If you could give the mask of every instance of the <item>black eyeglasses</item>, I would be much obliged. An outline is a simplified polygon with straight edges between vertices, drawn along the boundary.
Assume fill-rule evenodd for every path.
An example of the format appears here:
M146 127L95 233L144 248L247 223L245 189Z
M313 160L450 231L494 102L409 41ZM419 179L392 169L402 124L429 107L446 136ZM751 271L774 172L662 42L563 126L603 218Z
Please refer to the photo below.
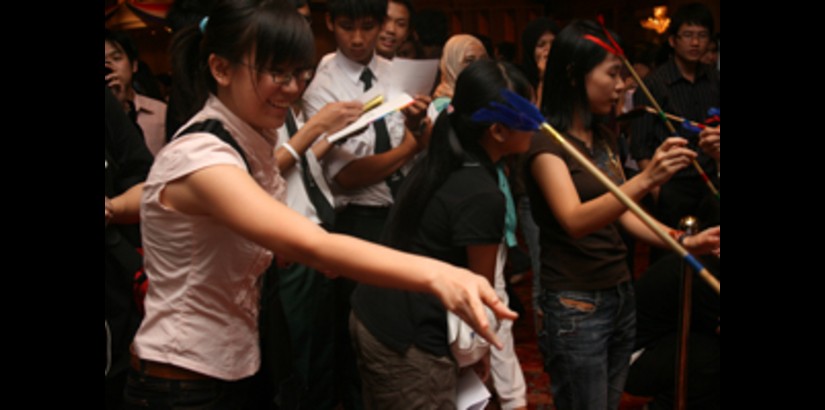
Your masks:
M285 86L291 83L294 78L299 84L304 84L310 81L314 75L314 69L300 69L290 73L277 70L264 70L263 72L270 76L273 82L274 83L280 86ZM240 61L240 64L253 69L258 69L251 65Z

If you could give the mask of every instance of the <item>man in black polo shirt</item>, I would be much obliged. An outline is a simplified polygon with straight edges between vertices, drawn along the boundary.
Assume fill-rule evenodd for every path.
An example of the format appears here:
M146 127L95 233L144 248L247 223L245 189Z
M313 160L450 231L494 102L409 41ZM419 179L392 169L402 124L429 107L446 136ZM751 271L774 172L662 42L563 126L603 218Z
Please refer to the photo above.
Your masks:
M713 17L705 5L694 3L683 7L675 13L670 30L669 42L674 51L673 56L664 64L646 78L645 82L664 111L697 121L702 121L708 117L708 108L720 108L720 74L715 68L700 63L700 58L705 54L714 29ZM655 214L660 221L669 226L677 226L681 217L695 213L702 200L711 194L695 168L689 167L678 173L658 191L653 192L657 204ZM642 168L646 167L656 149L668 135L668 130L657 116L649 115L637 119L632 126L631 145L632 153ZM699 152L698 162L713 180L716 175L716 165L713 160L698 149L698 136L682 128L680 124L674 124L679 134L691 141L691 147ZM638 91L634 98L634 106L652 106L645 94ZM718 187L717 180L713 183Z

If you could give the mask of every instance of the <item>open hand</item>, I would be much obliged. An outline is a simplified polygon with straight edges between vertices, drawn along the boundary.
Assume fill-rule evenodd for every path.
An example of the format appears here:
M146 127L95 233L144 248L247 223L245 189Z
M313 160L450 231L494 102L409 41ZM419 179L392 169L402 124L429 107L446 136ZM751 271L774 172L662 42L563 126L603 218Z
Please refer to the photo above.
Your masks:
M504 347L491 327L482 305L487 305L499 319L514 320L519 316L507 307L496 294L487 279L464 269L455 268L454 270L437 276L431 287L447 309L451 311L472 327L476 332L493 345L500 349Z
M721 229L720 225L715 227L709 228L695 235L686 237L684 240L684 247L694 255L700 255L712 253L718 257L720 257L721 244Z

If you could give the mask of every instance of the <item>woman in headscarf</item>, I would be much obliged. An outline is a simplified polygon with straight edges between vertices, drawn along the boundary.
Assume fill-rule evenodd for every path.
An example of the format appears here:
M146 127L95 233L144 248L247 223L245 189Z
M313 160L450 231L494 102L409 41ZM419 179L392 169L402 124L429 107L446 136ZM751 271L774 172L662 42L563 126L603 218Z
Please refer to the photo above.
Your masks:
M482 59L489 58L481 41L470 35L460 34L452 36L444 46L443 52L440 64L441 80L440 84L436 87L428 115L434 123L437 117L449 104L453 96L455 83L458 76L461 71L473 62Z

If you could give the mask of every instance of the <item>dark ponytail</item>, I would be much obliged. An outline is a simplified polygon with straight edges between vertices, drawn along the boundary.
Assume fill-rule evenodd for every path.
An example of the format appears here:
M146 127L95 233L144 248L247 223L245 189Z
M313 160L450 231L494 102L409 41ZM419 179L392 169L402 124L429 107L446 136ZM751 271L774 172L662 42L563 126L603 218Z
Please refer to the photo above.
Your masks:
M532 88L519 69L511 64L487 60L480 60L465 68L458 77L452 102L453 112L448 114L449 109L445 109L436 121L426 156L418 162L403 183L384 231L384 242L394 248L410 251L411 241L420 225L420 220L427 205L435 193L447 179L451 173L461 168L467 162L477 162L483 166L492 167L488 160L484 163L486 156L480 143L486 131L493 124L476 122L470 118L476 111L494 101L504 102L500 94L502 89L512 90L528 99L532 97Z
M310 67L314 58L314 41L310 27L289 3L281 0L221 0L216 3L205 24L198 23L178 31L173 38L171 48L174 99L177 103L176 111L184 122L202 108L210 92L215 94L217 85L209 70L208 59L211 54L220 56L233 63L241 63L245 55L254 56L254 69L261 72L283 65L290 65L302 68Z
M197 85L206 82L205 76L207 72L205 64L201 68L199 45L203 36L196 24L180 30L173 37L170 49L172 57L172 86L169 111L175 113L175 118L171 118L166 121L173 121L180 126L187 122L203 105L207 98L208 90ZM172 130L173 135L177 130Z

